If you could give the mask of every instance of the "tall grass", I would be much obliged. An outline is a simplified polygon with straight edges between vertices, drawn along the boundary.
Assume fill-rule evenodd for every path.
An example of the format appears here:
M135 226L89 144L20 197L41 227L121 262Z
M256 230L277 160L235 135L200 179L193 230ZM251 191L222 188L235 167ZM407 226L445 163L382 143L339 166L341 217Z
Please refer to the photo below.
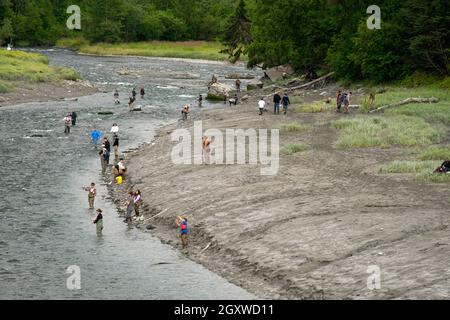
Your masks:
M435 169L442 163L438 161L428 161L395 161L385 166L379 167L379 173L384 174L390 173L403 174L413 174L416 180L421 181L433 182L438 183L446 183L450 182L450 174L442 174L434 173Z
M113 55L161 57L199 59L220 61L224 61L228 60L228 55L219 53L223 48L222 44L215 42L198 41L180 42L151 41L153 42L137 42L131 43L109 44L103 43L87 45L85 44L77 44L77 49L82 53L92 54L104 56L109 55Z
M429 148L428 148L419 152L418 158L421 160L442 160L450 159L450 147L443 147L433 146Z
M378 116L359 116L352 118L339 119L332 124L333 127L342 131L336 146L343 148L355 148L378 147L387 148L393 145L411 146L431 144L439 141L443 129L435 128L421 118L405 116L392 116L388 117Z
M282 149L282 153L287 155L291 155L309 150L309 146L305 144L287 144L289 145L285 145Z
M278 127L280 131L280 132L284 133L297 132L308 132L312 130L312 126L310 125L301 124L297 123L289 123L287 124L282 124Z
M303 113L319 113L332 111L335 109L334 108L332 104L328 104L321 102L316 102L309 104L298 107L297 111Z
M49 66L48 59L46 56L40 54L23 52L21 51L12 51L0 50L0 81L2 81L0 85L0 91L4 92L8 92L14 89L18 82L32 83L41 82L48 82L62 80L76 80L80 78L79 74L73 69L60 68Z

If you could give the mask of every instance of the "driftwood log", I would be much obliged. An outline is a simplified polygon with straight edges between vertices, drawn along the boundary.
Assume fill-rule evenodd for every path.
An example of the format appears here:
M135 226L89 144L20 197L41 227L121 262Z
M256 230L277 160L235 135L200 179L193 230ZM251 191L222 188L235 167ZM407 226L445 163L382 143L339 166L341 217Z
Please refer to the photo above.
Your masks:
M435 103L440 102L438 98L433 97L431 98L409 98L396 103L380 107L376 109L369 111L369 113L373 113L381 111L389 108L396 107L409 104L418 103Z
M315 85L319 84L322 86L324 86L334 74L334 72L331 72L331 73L312 81L302 85L289 88L285 88L282 90L266 95L265 98L267 98L271 96L276 94L280 94L286 92L291 92L297 90L304 89L315 86Z

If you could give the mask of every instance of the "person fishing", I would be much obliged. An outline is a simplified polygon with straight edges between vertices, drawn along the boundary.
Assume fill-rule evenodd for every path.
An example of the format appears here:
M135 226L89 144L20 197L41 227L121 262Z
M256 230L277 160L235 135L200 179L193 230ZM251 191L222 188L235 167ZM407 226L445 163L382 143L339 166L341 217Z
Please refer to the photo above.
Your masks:
M237 94L238 93L242 92L241 91L241 82L239 78L240 77L238 77L235 83L236 87Z
M110 132L114 134L117 134L119 131L119 127L115 122L112 126L111 130Z
M118 90L115 90L114 94L114 98L115 104L120 104L120 96Z
M136 98L137 92L136 93L136 88L133 88L132 93L132 97L135 98Z
M77 114L74 110L71 114L72 122L72 126L76 126L77 116Z
M134 195L134 200L133 198L135 214L136 216L140 216L140 206L141 206L143 202L140 190L137 190Z
M199 108L202 108L203 101L203 97L201 93L198 98L198 104Z
M104 145L106 150L108 151L108 154L106 160L106 164L109 165L110 161L111 145L107 137L104 137L103 142Z
M119 157L119 138L117 134L115 133L113 137L113 145L115 160L116 160L116 162Z
M133 226L132 225L132 214L134 210L134 194L131 190L128 194L127 207L127 211L126 218L125 220L129 227Z
M70 112L69 115L68 113L64 119L63 119L65 127L65 129L64 133L66 134L70 134L71 127L72 123L72 118Z
M133 97L130 97L129 104L129 108L130 112L134 110L134 104L136 100L135 96L131 96Z
M99 154L101 164L102 172L103 173L105 173L107 168L107 161L109 157L109 153L106 148L105 145L102 145Z
M140 90L141 99L144 99L146 92L145 94L145 89L142 87Z
M182 120L184 121L188 119L188 115L190 111L188 110L190 109L189 105L185 105L183 108L182 113Z
M97 212L97 214L95 219L92 223L96 225L96 228L97 236L102 236L102 232L104 227L103 224L103 220L102 209L98 208L96 212Z
M91 183L91 186L89 187L84 188L84 190L88 192L88 197L89 209L94 209L94 204L95 198L97 194L97 189L96 191L95 183Z

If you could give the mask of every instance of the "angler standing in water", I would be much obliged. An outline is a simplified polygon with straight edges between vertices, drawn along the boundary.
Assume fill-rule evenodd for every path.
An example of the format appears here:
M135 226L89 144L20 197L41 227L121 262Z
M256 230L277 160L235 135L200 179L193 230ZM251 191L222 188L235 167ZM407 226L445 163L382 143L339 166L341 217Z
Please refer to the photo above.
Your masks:
M74 110L71 114L72 122L72 126L76 126L77 116L76 112Z
M102 236L103 226L103 218L102 211L99 207L99 209L97 209L97 214L96 218L93 222L96 226L97 237L98 236Z
M109 141L106 136L105 138L104 136L103 144L104 144L106 149L108 152L107 158L106 160L106 164L109 165L110 161L111 146Z
M146 92L145 94L145 89L142 87L140 90L141 99L144 99Z
M91 183L91 186L89 187L84 188L84 190L88 192L88 195L89 209L94 209L94 204L95 198L97 194L97 189L96 191L95 183Z
M114 132L113 141L113 145L115 160L116 162L119 158L119 138L117 134L115 133Z
M133 226L132 225L132 216L134 209L134 194L131 190L128 194L127 204L127 208L126 221L129 227Z
M120 96L118 90L115 90L114 97L115 104L120 104Z
M65 126L65 130L64 133L66 134L70 134L71 127L72 123L72 118L70 112L69 115L68 113L64 119L63 118Z

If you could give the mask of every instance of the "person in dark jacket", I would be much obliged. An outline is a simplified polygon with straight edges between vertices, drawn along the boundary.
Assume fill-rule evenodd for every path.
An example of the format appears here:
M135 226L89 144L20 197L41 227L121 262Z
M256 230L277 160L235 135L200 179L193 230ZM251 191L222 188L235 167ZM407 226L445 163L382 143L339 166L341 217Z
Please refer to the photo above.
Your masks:
M282 103L285 116L286 115L288 110L288 107L291 103L288 95L286 94L288 93L285 93L282 99Z
M279 114L280 112L280 104L282 99L280 95L277 92L274 96L273 103L274 101L274 114Z
M119 138L117 134L114 134L113 139L113 146L115 158L116 162L119 158Z
M96 218L93 222L96 226L97 237L98 236L102 236L103 226L103 218L102 211L99 207L99 209L97 209L97 214Z
M76 111L72 112L71 116L72 118L72 126L76 126L77 116L76 112L74 112Z

